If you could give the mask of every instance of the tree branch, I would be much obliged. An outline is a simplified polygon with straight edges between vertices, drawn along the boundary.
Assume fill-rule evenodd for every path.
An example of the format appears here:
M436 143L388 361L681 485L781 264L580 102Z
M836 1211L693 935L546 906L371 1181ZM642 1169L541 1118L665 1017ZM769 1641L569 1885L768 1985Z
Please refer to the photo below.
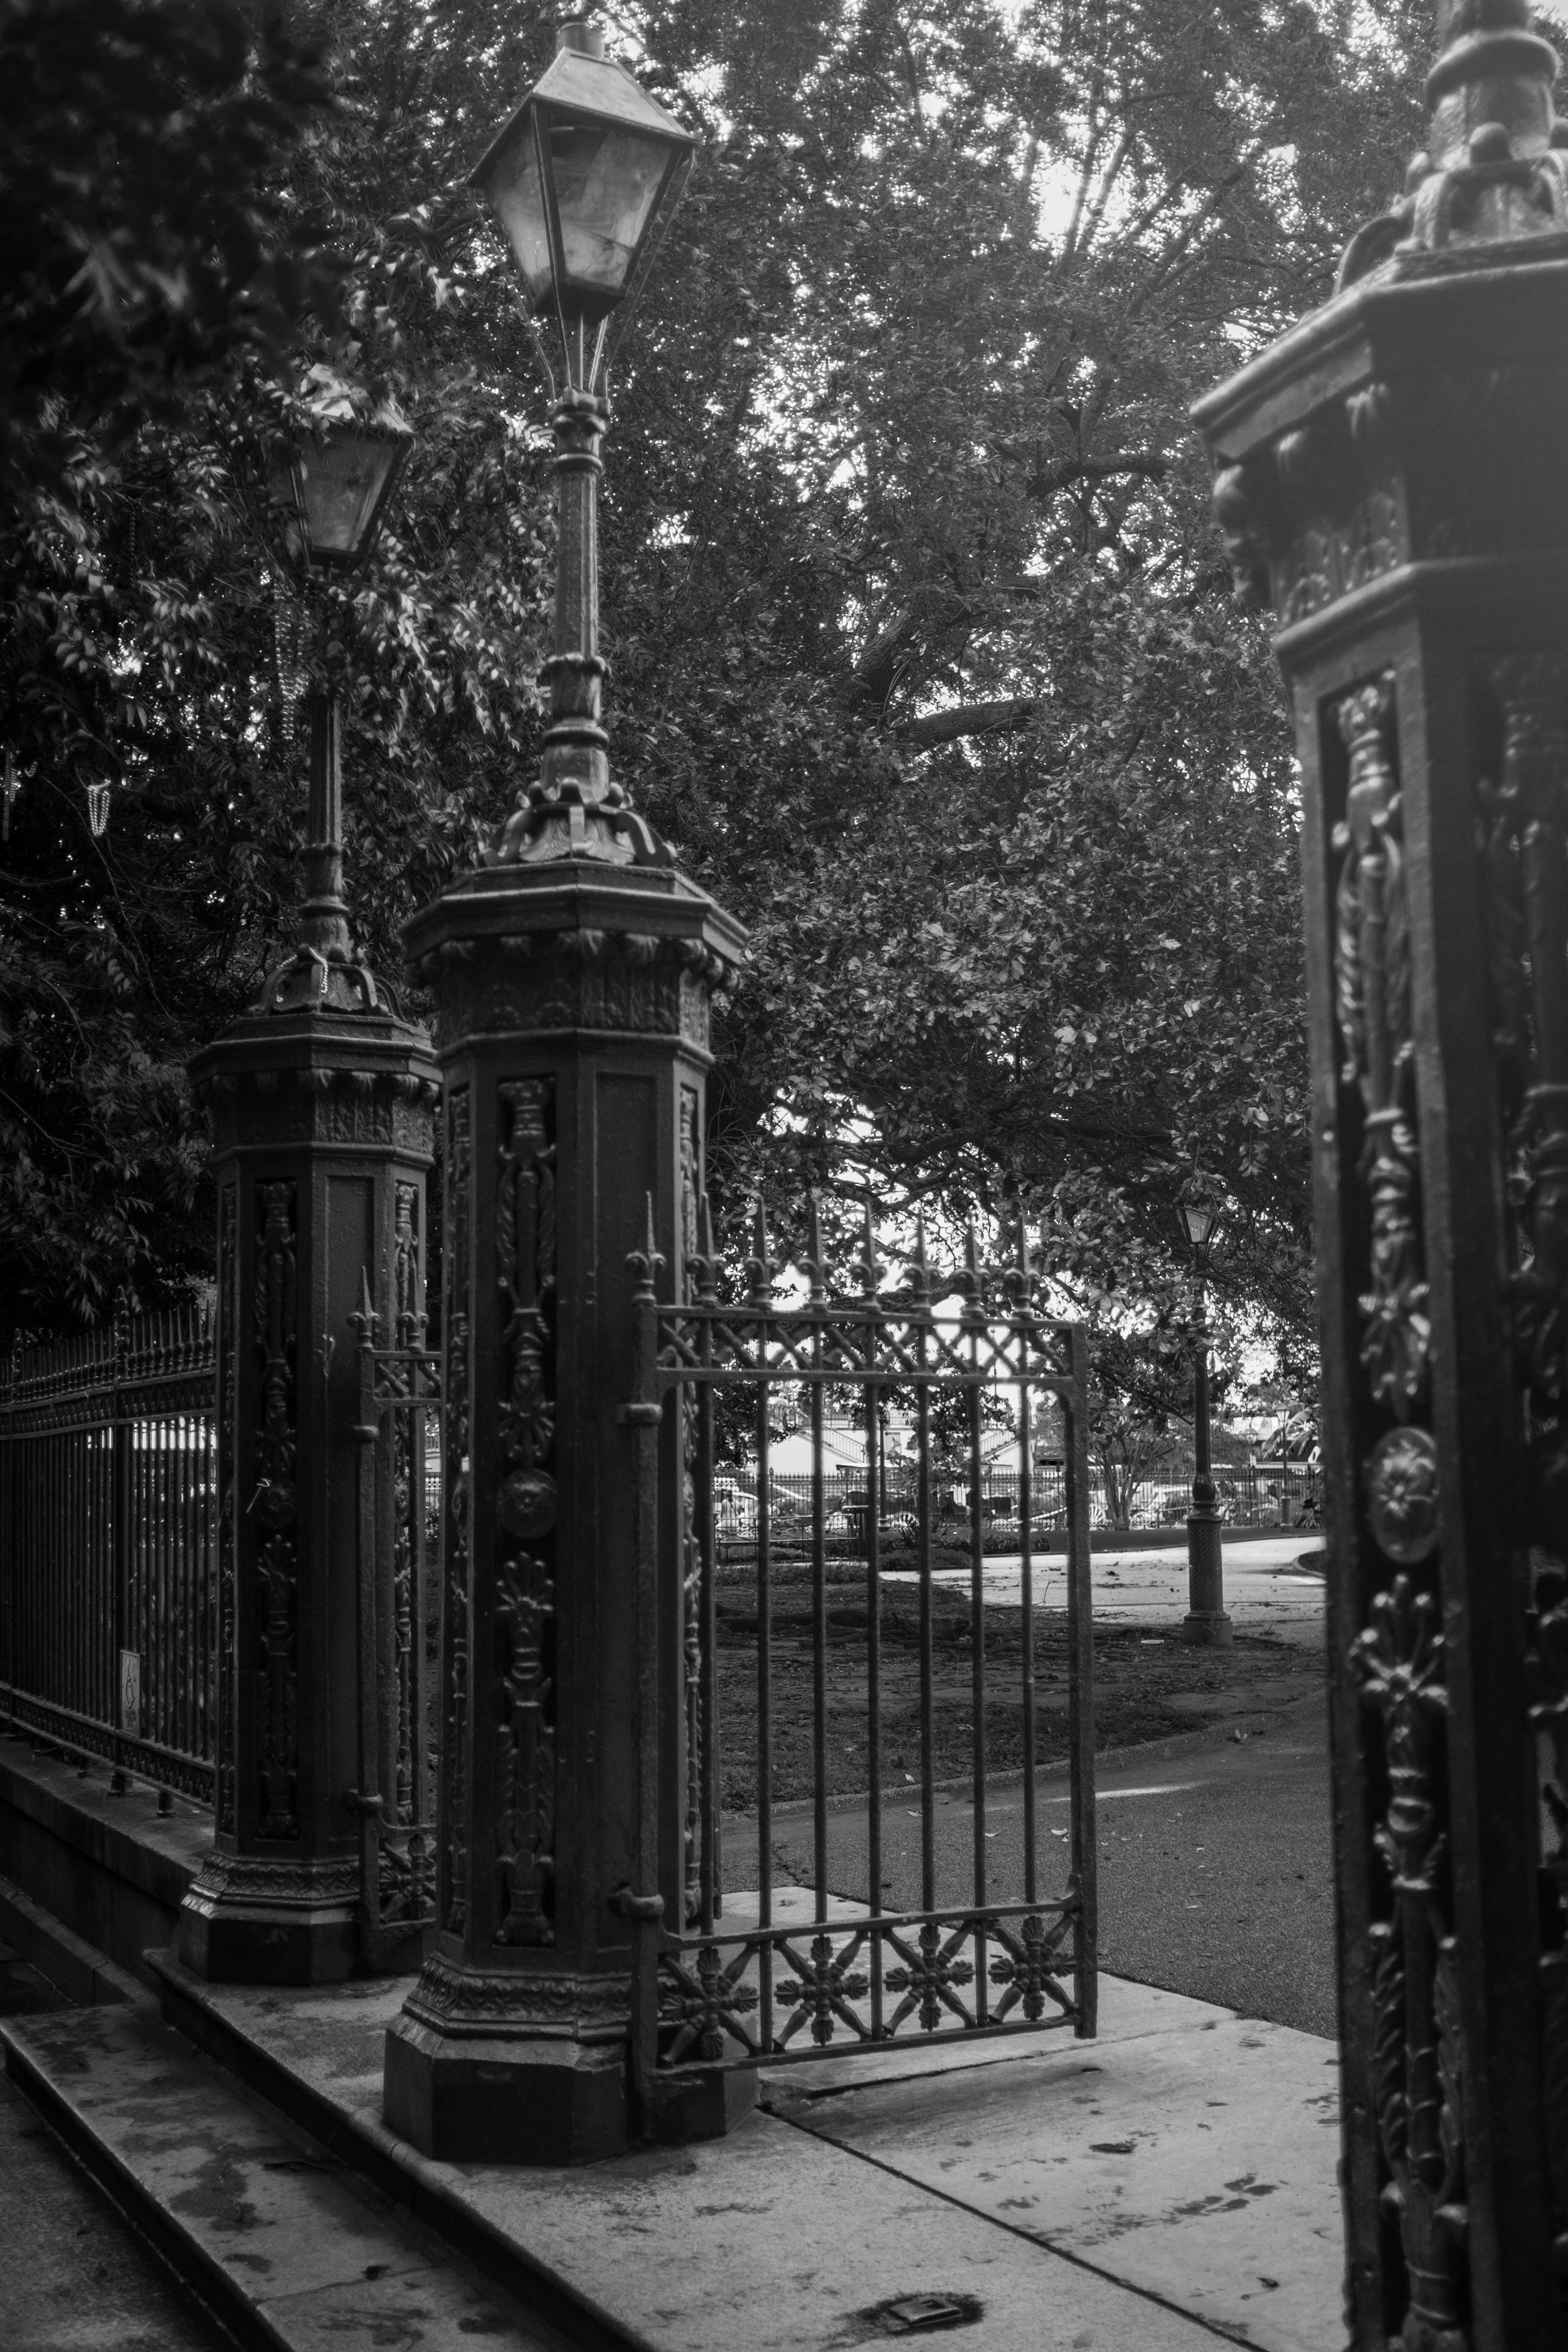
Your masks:
M856 687L865 697L885 704L892 690L905 649L924 631L934 635L971 622L996 600L1037 599L1047 593L1053 583L1044 573L1026 573L984 583L969 593L950 594L905 607L874 634L857 660L854 672Z
M1126 453L1104 458L1066 457L1032 474L1025 483L1026 495L1042 501L1076 481L1098 482L1125 477L1161 480L1169 474L1173 460L1152 451L1148 453Z
M904 723L898 730L900 740L914 750L926 751L963 738L1014 730L1026 725L1038 706L1035 698L1009 698L921 715Z

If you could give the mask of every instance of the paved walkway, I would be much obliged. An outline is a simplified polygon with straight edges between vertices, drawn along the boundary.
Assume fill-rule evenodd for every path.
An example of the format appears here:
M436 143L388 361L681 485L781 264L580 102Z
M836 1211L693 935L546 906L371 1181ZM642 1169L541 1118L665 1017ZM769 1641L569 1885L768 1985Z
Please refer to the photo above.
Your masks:
M1225 1602L1236 1626L1272 1633L1286 1640L1315 1639L1323 1616L1324 1585L1321 1570L1301 1567L1302 1556L1321 1551L1322 1538L1310 1530L1234 1542L1224 1549ZM1168 1547L1092 1554L1093 1608L1097 1622L1179 1623L1188 1610L1187 1556L1184 1537ZM995 1554L986 1559L983 1583L987 1602L1016 1607L1021 1600L1021 1558ZM1036 1605L1058 1610L1064 1605L1064 1562L1057 1553L1033 1562ZM969 1590L968 1569L936 1570L933 1580ZM884 1571L887 1582L917 1581L915 1570Z
M950 2071L934 2074L917 2059L886 2068L848 2060L766 2079L773 2110L822 2138L994 2224L1233 2339L1280 2352L1321 2352L1337 2340L1342 2239L1333 2173L1338 2151L1337 2051L1321 2039L1112 1977L1101 1979L1101 2032L1093 2044L1050 2039L1036 2056L976 2066L954 2050ZM1134 2331L1113 2340L1120 2348L1155 2340Z
M164 1963L184 1998L200 2002L225 2040L286 2074L318 2107L340 2157L357 2140L384 2182L395 2168L426 2217L509 2251L509 2259L645 2352L840 2352L897 2334L889 2309L913 2296L953 2305L973 2352L1199 2352L1223 2339L1273 2352L1323 2352L1340 2340L1334 2049L1323 2040L1118 1979L1102 1979L1102 2032L1091 2044L1055 2032L981 2046L904 2047L763 2074L763 2106L721 2143L647 2151L572 2171L430 2163L386 2133L380 2120L382 2040L405 1989L367 1983L302 1992L201 1986ZM221 2164L234 2200L251 2201L249 2157L216 2145L210 2105L174 2096L161 2042L124 2013L92 2011L66 2041L56 2020L8 2029L92 2127L133 2163L149 2145L172 2179ZM280 2263L300 2268L299 2239L274 2247L252 2220L241 2248L262 2295ZM188 2160L174 2144L181 2128L195 2134ZM211 2215L201 2225L221 2252Z

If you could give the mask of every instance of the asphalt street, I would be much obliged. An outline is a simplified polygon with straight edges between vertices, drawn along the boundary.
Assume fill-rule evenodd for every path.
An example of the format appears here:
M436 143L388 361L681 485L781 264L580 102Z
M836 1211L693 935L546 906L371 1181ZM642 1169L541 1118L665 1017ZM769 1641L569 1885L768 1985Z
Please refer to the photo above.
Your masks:
M1105 1969L1322 2035L1334 2033L1333 1910L1326 1700L1317 1696L1252 1721L1243 1738L1227 1724L1102 1760L1098 1777L1100 1958ZM1227 1559L1227 1598L1237 1622L1268 1626L1279 1638L1320 1645L1323 1630L1321 1580L1295 1572L1300 1539L1237 1550ZM1174 1618L1184 1606L1184 1576L1177 1560L1155 1553L1094 1559L1096 1617ZM1016 1780L988 1790L983 1842L986 1893L995 1901L1024 1896L1023 1795ZM881 1900L887 1908L921 1907L919 1793L911 1781L906 1797L882 1804ZM939 1792L933 1819L938 1905L973 1899L975 1837L968 1789ZM867 1806L864 1798L837 1801L828 1815L828 1892L855 1904L869 1901ZM1037 1777L1041 1895L1066 1865L1066 1776L1058 1769ZM811 1885L815 1866L812 1811L797 1805L774 1814L774 1880ZM759 1879L755 1822L735 1816L724 1824L724 1882L733 1889L753 1890Z

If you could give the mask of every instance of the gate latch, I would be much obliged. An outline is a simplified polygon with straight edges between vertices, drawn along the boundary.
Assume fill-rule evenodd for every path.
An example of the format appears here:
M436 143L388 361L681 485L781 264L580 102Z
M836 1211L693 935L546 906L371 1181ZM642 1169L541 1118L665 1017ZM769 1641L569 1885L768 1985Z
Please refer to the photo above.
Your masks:
M665 1909L664 1896L658 1894L637 1895L628 1886L622 1886L610 1898L611 1906L631 1920L654 1923L663 1917Z

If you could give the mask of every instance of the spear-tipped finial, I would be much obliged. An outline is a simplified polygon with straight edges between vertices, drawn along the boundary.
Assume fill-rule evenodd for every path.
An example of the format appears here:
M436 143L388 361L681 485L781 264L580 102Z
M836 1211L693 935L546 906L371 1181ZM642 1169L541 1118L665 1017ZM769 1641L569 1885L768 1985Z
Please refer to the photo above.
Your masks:
M753 1204L752 1253L747 1261L746 1270L750 1278L749 1297L752 1304L765 1305L771 1301L775 1267L771 1257L763 1202L759 1195Z
M875 1226L869 1202L864 1204L862 1246L856 1270L868 1296L874 1297L879 1286L883 1267L877 1255Z
M656 1277L666 1263L658 1249L654 1196L650 1191L646 1195L646 1230L643 1248L628 1255L627 1265L637 1283L633 1300L646 1302L657 1297Z
M923 1212L917 1212L914 1252L910 1273L910 1286L915 1299L921 1302L930 1301L930 1280Z
M717 1260L710 1201L705 1190L699 1196L697 1207L697 1247L692 1268L697 1296L701 1304L713 1303L717 1297Z
M820 1200L819 1192L814 1187L809 1195L808 1252L803 1265L808 1278L808 1304L815 1307L826 1304L826 1292Z
M966 1219L964 1264L957 1285L964 1299L963 1318L966 1322L984 1320L982 1307L984 1284L977 1230L974 1218L972 1213Z
M361 1347L374 1347L379 1333L380 1317L374 1309L367 1269L362 1268L359 1307L348 1318L358 1334L358 1342Z

